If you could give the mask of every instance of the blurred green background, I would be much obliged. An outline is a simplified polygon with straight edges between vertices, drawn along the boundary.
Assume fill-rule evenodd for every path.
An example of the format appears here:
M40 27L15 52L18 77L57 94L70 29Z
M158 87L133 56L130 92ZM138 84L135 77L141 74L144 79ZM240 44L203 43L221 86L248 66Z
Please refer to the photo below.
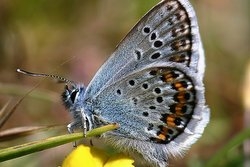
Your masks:
M139 19L152 7L159 1L157 0L72 0L60 0L56 1L44 0L0 0L0 105L1 109L9 100L16 100L29 91L40 79L17 74L16 69L21 68L36 72L57 74L76 81L83 82L86 86L97 70L113 51L119 42ZM250 59L250 0L191 0L197 14L206 55L206 72L205 79L207 103L211 110L211 120L202 137L187 153L183 159L171 160L170 166L202 166L220 148L244 127L245 118L242 93L246 67ZM40 84L38 88L25 99L1 130L15 127L58 124L62 125L70 122L70 116L63 106L60 100L60 95L63 90L64 85L45 80ZM37 166L59 166L65 157L72 149L72 143L2 163L1 166ZM219 166L243 166L243 146L231 150L225 159ZM57 134L57 132L39 133L30 137L0 143L0 148L35 140ZM67 133L66 126L63 133Z

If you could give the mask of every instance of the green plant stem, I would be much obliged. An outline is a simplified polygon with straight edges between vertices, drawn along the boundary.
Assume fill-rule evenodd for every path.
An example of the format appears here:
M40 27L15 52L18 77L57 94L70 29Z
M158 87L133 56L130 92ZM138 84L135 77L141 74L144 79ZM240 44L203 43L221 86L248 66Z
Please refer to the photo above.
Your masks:
M240 132L240 133L235 136L226 144L219 150L214 154L212 158L210 158L210 159L205 166L206 167L211 167L218 166L219 161L224 158L225 158L225 156L231 149L236 147L243 143L244 141L250 138L250 129L245 129Z
M36 141L20 145L7 148L0 150L0 162L12 159L23 156L29 154L41 151L46 149L55 147L61 145L78 140L83 138L83 133L72 133L74 134L70 134L53 137L38 141ZM102 134L102 133L119 128L117 124L112 124L110 125L109 125L98 128L92 130L87 133L86 137L91 137Z

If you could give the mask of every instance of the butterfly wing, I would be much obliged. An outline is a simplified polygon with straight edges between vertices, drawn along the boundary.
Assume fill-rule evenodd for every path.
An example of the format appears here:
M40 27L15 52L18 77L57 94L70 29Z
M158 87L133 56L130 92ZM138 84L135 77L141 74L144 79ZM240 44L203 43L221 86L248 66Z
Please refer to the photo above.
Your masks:
M205 106L204 93L204 87L202 82L204 70L204 56L195 14L193 9L188 1L184 0L164 0L157 5L142 18L122 41L108 60L100 69L95 76L88 87L85 94L85 100L91 108L91 112L95 115L94 126L98 127L106 123L110 123L115 122L121 124L118 130L106 133L103 136L108 142L122 151L138 156L156 166L166 166L169 155L180 155L196 141L201 135L209 120L209 109Z
M104 120L109 123L116 122L121 126L116 131L106 132L103 136L109 143L122 151L132 154L134 150L150 162L161 164L166 163L168 156L173 156L182 155L184 151L188 149L202 134L209 120L209 110L205 105L203 83L197 77L195 73L191 72L188 68L177 63L159 62L137 70L129 74L126 78L122 78L105 89L94 98L95 103L94 110L97 120ZM97 127L105 124L96 124ZM147 152L144 150L150 150Z
M198 73L197 76L202 78L204 71L204 57L201 40L200 39L198 25L196 19L195 13L191 5L188 1L184 0L176 1L178 0L164 0L157 5L146 14L132 29L124 39L120 42L115 51L106 62L99 70L88 86L84 97L87 99L98 93L121 77L125 77L130 73L135 70L151 63L163 61L176 62L190 68L193 72Z

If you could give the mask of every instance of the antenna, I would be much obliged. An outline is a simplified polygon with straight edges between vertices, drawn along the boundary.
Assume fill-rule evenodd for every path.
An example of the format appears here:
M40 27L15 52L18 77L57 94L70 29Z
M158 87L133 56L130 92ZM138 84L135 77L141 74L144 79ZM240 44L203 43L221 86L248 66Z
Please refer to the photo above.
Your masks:
M55 79L63 83L67 83L73 85L74 85L76 84L72 81L67 79L60 76L48 74L39 73L35 73L27 71L21 69L17 69L16 71L25 75L31 76L34 77L46 77Z

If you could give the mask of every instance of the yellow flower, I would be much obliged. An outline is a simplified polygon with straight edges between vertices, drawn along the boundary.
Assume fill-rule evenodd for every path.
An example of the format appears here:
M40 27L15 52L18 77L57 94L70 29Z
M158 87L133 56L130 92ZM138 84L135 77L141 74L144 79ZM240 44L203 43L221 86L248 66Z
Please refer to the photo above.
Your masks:
M103 151L95 148L82 145L80 145L67 156L63 163L62 167L135 167L131 164L135 161L130 158L129 157L122 154L118 154L111 156L110 156Z
M110 157L106 163L105 163L104 167L134 167L133 162L135 161L129 157L122 154L117 154L115 155Z

